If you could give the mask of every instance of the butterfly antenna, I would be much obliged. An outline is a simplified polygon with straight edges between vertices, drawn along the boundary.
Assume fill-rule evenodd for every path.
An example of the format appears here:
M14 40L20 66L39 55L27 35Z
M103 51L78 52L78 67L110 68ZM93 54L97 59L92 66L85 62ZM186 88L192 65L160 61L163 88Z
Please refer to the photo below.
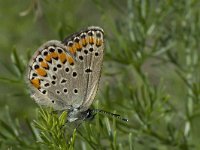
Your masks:
M98 113L106 115L113 117L114 117L123 121L126 121L127 123L128 119L122 117L118 114L116 114L102 110L96 109L95 109L91 111L94 113Z

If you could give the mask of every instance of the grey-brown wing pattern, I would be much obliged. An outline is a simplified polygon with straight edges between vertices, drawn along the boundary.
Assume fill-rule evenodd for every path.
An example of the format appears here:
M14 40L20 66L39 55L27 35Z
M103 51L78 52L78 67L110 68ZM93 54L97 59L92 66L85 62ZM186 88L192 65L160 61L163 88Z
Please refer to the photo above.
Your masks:
M31 88L32 96L35 100L39 104L52 107L57 110L61 110L78 108L82 111L87 110L93 101L97 91L100 75L103 58L104 43L103 36L103 30L98 27L88 27L88 28L72 35L67 38L62 42L53 40L47 42L38 49L33 56L29 64L29 68L27 73L28 79L28 83Z

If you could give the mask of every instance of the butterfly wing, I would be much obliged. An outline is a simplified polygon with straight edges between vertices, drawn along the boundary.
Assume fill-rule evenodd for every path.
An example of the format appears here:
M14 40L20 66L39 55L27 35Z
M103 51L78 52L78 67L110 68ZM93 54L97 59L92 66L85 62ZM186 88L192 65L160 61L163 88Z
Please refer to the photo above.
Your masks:
M74 88L79 87L80 92L78 97L78 101L79 101L78 107L80 107L80 111L82 111L87 110L92 103L96 94L98 87L103 59L104 45L104 40L103 38L104 34L103 29L102 29L98 27L92 27L94 26L90 27L89 27L81 32L71 36L65 39L63 43L67 46L70 52L71 53L75 56L76 62L75 69L78 73L76 80L72 83L74 83Z
M66 102L62 100L68 95L68 91L65 88L66 81L69 80L69 72L63 73L65 69L66 68L71 69L74 64L74 59L72 55L71 55L60 41L58 41L52 40L54 41L49 41L44 44L37 50L33 56L33 57L29 63L29 67L27 72L28 82L29 86L30 86L32 94L32 96L38 104L52 107L57 110L68 109L71 107L71 101ZM68 79L64 80L64 77L66 78Z
M63 42L57 41L49 41L40 47L34 54L32 59L29 64L29 68L27 73L28 79L28 83L32 90L32 96L38 104L52 107L57 110L62 110L66 109L79 108L82 110L86 110L92 103L97 90L103 58L103 30L98 27L90 27L80 32L74 34L66 38Z

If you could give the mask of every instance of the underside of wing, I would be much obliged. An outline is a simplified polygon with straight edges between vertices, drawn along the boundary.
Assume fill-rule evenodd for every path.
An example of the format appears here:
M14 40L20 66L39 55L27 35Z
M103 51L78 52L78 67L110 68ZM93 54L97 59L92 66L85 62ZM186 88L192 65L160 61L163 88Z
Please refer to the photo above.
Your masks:
M97 91L100 74L103 58L103 49L104 45L103 40L103 30L98 27L90 27L86 29L67 38L63 42L55 41L49 41L40 47L35 53L29 64L29 68L27 72L28 82L32 91L32 96L35 100L39 104L52 107L57 110L61 110L75 108L80 108L83 110L87 109L91 104Z

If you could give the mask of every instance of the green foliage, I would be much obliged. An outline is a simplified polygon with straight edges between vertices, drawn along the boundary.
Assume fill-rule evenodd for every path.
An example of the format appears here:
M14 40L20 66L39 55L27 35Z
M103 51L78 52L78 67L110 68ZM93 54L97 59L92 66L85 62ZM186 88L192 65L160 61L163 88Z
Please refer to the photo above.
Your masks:
M10 116L10 113L7 106L4 110L5 114L5 119L1 120L0 121L0 131L1 129L0 136L0 143L1 149L23 149L39 149L39 145L37 144L36 143L36 135L34 131L34 127L31 124L28 119L24 120L23 123L25 124L21 124L19 119L12 119L14 118Z
M158 150L185 150L200 149L199 131L200 119L200 63L199 59L200 55L199 51L200 47L199 43L200 39L200 14L199 7L200 3L198 0L176 1L168 0L164 1L146 0L109 0L105 1L99 0L91 0L71 1L57 0L51 1L31 0L29 1L21 0L19 4L13 5L13 1L9 0L0 2L0 9L2 16L0 27L2 33L0 36L0 104L1 109L0 118L0 149L105 149L122 150L120 149L141 150L151 149ZM29 60L33 52L45 41L52 39L63 40L64 37L89 25L96 25L101 26L104 30L106 38L105 45L105 56L101 82L96 100L93 104L93 107L116 113L128 118L129 122L125 122L98 114L92 122L82 122L78 128L74 130L77 124L73 125L66 123L67 113L63 112L60 114L55 113L50 109L38 108L29 97L24 79L24 77Z
M34 120L34 125L39 131L39 137L42 139L39 141L42 145L43 144L50 149L56 149L54 150L63 149L67 149L72 150L74 146L76 131L75 129L73 133L73 134L70 140L69 136L68 139L66 133L66 128L64 127L66 123L67 113L64 111L58 118L58 115L53 113L53 111L48 111L40 108L38 118L35 122Z

